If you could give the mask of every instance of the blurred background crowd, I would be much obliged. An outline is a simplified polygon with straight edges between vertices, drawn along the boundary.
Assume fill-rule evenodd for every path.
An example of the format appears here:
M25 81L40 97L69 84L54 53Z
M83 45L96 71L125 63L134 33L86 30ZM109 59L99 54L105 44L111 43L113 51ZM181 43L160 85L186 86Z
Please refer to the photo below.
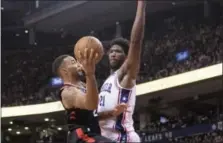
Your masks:
M215 17L208 19L203 18L199 13L192 16L188 16L197 12L197 8L189 8L183 11L179 9L178 10L170 11L166 17L162 16L155 19L148 17L148 21L146 25L146 34L143 48L140 75L139 73L137 82L139 83L154 80L173 75L197 69L222 62L221 56L223 47L223 24L222 13L218 13ZM56 45L47 45L44 43L31 48L29 46L25 46L18 49L4 48L8 44L3 45L2 56L3 54L2 66L4 70L2 73L2 78L3 84L2 89L2 106L11 106L53 101L57 99L52 91L47 86L53 76L52 73L51 64L55 57L62 54L73 54L73 46L75 42L70 38L60 46ZM121 23L117 23L110 29L114 29L112 33L109 29L102 34L101 35L108 34L110 38L113 38L122 36L128 38L128 34L131 30L132 21L133 20ZM108 69L106 56L103 60L97 67L97 79L100 85L109 73L109 71L101 73L102 70ZM45 34L42 39L47 38L48 43L52 43L57 39ZM14 35L7 34L9 35L3 35L3 38L27 38L21 34L21 37ZM105 39L105 47L107 47L110 39ZM100 35L97 37L103 40ZM64 41L62 37L60 41ZM22 47L24 44L22 39Z
M164 12L158 12L147 16L146 29L141 60L141 67L140 72L137 78L137 83L142 83L155 80L185 72L191 71L212 65L222 63L223 45L223 7L217 4L212 4L212 13L204 14L204 5L199 5L193 6L177 7ZM9 22L9 16L3 12L2 21L3 21L2 40L2 75L1 106L5 107L26 105L57 101L57 84L62 81L53 75L51 69L53 60L58 56L62 54L69 54L73 55L73 47L75 43L80 37L77 35L60 33L58 34L52 34L40 32L36 32L37 39L34 44L30 45L27 41L29 41L28 31L24 28L19 28L15 30L9 30L3 26L13 24ZM194 110L188 108L197 103L198 99L194 98L192 103L188 103L184 110L180 109L180 113L173 113L173 115L158 116L154 115L154 112L146 111L150 119L145 121L143 128L140 124L138 111L136 111L135 117L135 126L144 141L151 142L158 142L165 137L165 143L171 142L176 143L223 143L223 138L222 125L223 117L222 92L219 92L215 98L215 104L210 107L202 105L200 109ZM110 39L121 37L129 38L133 19L115 23L111 26L97 31L91 31L87 34L98 37L103 42L105 50L108 48ZM102 60L97 66L96 75L99 87L109 74L107 57L106 53ZM50 131L44 129L40 134L40 142L52 142L51 136ZM172 132L180 132L181 129L185 129L184 136L172 136ZM182 103L180 103L174 108L182 108ZM144 105L149 109L154 108L154 106ZM6 143L13 139L8 138L4 139ZM159 103L156 102L155 106L159 108ZM151 119L152 115L157 118ZM206 131L203 127L210 129ZM201 127L204 130L198 131ZM165 136L161 134L165 132ZM186 132L194 132L190 134Z

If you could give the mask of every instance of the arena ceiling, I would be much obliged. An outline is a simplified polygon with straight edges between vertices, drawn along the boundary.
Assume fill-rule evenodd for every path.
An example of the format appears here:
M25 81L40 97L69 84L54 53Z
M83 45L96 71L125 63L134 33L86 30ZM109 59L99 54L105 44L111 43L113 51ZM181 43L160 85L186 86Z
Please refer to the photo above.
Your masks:
M48 32L54 32L63 29L68 32L79 34L93 30L97 30L103 27L113 25L117 21L124 21L129 19L133 19L135 15L136 5L136 1L87 1L79 5L62 11L57 13L57 14L46 17L42 15L47 13L39 12L29 16L24 19L25 26L34 26L38 30ZM179 0L174 2L168 0L164 1L160 1L152 2L154 1L149 2L147 10L148 13L164 10L170 9L177 6L194 5L198 2L192 1L187 1ZM45 18L40 19L41 16Z
M31 8L35 2L33 1L11 1L1 0L1 7L2 11L9 13L16 12L15 16L10 15L9 17L14 21L18 19L22 20L21 19L21 15L23 15L23 19L26 28L29 27L35 28L38 30L46 32L59 32L62 28L65 32L78 34L87 32L88 34L90 30L98 30L104 27L112 25L117 21L122 21L130 19L133 19L134 15L135 15L136 3L135 1L75 1L78 2L85 3L78 7L72 7L57 13L57 14L46 17L42 19L38 18L41 14L49 14L49 9L52 10L55 5L59 3L71 3L72 1L40 1L40 8L31 14ZM153 12L170 9L174 7L185 5L193 5L197 3L203 3L203 1L197 0L170 0L156 1L150 0L147 8L148 12ZM216 1L223 5L223 2L220 0L211 0ZM37 18L37 21L33 20L33 18Z

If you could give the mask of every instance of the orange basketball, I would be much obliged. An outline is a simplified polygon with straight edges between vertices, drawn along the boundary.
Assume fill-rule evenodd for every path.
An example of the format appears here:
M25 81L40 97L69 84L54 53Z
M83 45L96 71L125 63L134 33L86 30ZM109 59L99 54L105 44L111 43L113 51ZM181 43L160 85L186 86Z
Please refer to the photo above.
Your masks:
M78 52L79 50L82 54L83 56L84 54L85 48L89 48L93 49L95 53L98 53L98 57L96 62L98 63L102 58L104 53L103 46L101 42L96 38L92 36L87 36L83 37L80 39L78 41L75 45L74 48L74 53L77 60L80 60Z

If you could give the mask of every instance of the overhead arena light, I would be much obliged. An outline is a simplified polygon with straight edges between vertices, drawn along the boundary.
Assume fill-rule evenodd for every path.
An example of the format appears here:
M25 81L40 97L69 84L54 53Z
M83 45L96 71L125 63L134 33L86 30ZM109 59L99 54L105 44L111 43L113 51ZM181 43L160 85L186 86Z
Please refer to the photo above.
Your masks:
M13 124L13 121L10 121L9 124Z
M27 34L29 31L27 30L23 31Z
M58 127L57 130L59 130L59 131L63 129L60 127Z
M10 128L8 128L9 133L11 131L13 130Z
M45 118L44 121L49 121L49 118Z
M29 130L29 127L24 127L25 130Z
M17 136L18 135L22 133L19 131L16 132Z

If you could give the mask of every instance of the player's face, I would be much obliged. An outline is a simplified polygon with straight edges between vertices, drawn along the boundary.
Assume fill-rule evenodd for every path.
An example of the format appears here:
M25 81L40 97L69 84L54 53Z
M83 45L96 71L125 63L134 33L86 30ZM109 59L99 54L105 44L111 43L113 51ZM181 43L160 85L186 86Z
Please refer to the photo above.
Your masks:
M76 76L78 72L82 70L82 67L80 63L75 60L77 59L72 58L74 57L69 56L68 57L64 59L66 66L67 71L73 75L75 75Z
M116 69L120 68L120 67L123 63L125 59L125 54L121 46L117 45L114 45L110 48L109 53L109 60L110 66L112 69Z

